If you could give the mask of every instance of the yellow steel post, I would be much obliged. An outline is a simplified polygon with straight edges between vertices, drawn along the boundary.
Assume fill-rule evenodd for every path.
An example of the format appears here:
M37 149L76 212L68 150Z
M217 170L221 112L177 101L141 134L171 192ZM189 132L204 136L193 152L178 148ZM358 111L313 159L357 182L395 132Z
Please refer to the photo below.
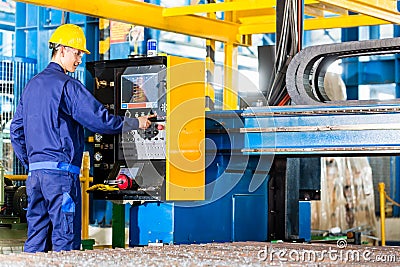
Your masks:
M238 66L237 65L237 51L238 53L237 45L229 42L224 42L224 80L223 103L223 110L233 110L238 109L238 105L237 78L238 78L236 74ZM225 21L231 22L235 22L236 18L236 11L230 12L225 12ZM224 2L235 2L232 0L227 0Z
M215 97L215 92L213 86L214 79L215 63L215 40L210 39L206 39L206 53L207 51L206 60L206 79L207 83L206 88L206 110L212 110L214 109ZM216 12L212 12L207 14L208 18L216 19ZM207 0L207 3L215 3L215 0Z
M5 185L4 178L4 168L1 162L0 163L0 208L2 208L5 203L4 202L5 198L4 183Z
M109 20L100 18L99 21L100 38L99 43L99 52L100 60L108 60L110 57L110 22Z
M386 242L385 237L385 184L383 183L379 183L378 186L380 198L380 217L381 235L381 245L383 246L387 245L384 243Z
M206 59L206 82L207 80L206 89L206 94L205 92L206 100L206 110L214 110L215 96L215 91L213 86L215 69L215 41L213 40L207 39L206 42L206 50L207 54Z
M85 191L89 188L89 184L90 180L89 175L90 163L89 152L85 151L83 155L83 168L82 175L84 179L83 178L82 193L82 240L87 239L88 239L89 233L89 196L87 192Z
M225 55L224 70L224 81L223 104L223 110L234 110L238 109L238 96L237 77L238 79L237 72L237 46L233 44L225 43L224 48Z

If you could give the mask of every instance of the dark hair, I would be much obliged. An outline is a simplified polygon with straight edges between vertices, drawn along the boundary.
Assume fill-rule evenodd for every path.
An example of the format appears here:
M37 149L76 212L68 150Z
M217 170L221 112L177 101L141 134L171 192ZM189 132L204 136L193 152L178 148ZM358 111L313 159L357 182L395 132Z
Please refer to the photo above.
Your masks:
M49 49L52 49L52 53L51 57L54 57L58 50L61 45L59 44L53 43L49 43Z

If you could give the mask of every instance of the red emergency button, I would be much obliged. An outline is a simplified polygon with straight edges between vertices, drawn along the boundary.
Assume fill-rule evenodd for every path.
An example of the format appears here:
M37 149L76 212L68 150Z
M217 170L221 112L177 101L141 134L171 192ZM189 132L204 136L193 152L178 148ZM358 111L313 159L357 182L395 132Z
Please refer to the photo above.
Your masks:
M160 124L158 124L157 127L158 130L164 130L165 128L165 126Z
M129 189L132 187L132 179L127 176L124 174L119 174L116 180L119 181L118 186L118 188L122 190Z

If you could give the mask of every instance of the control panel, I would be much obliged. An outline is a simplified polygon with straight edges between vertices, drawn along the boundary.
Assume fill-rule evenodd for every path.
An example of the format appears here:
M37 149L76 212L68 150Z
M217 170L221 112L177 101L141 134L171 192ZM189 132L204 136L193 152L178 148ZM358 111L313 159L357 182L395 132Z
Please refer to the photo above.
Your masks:
M152 114L157 114L149 128L136 130L124 129L120 135L107 135L99 133L93 133L94 146L93 161L94 184L104 184L115 185L120 190L116 191L94 193L94 198L137 200L161 200L165 182L166 136L166 57L152 57L150 58L135 58L116 60L88 62L87 67L95 79L94 96L113 114L128 117L137 117Z
M156 113L149 128L132 130L124 127L121 134L113 135L107 135L93 132L93 183L101 186L95 188L108 188L100 185L112 185L115 191L108 191L96 190L92 192L95 199L146 201L205 200L205 141L205 82L205 65L203 61L173 56L156 56L91 62L85 63L94 80L94 96L113 114L133 118Z

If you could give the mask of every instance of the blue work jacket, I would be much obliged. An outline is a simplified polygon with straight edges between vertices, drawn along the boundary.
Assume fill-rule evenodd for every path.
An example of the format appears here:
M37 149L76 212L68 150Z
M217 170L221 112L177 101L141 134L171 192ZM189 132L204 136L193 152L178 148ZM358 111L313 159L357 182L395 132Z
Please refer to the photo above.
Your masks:
M65 162L77 166L81 166L82 156L84 145L84 127L94 132L104 134L116 134L122 132L124 121L129 129L138 129L138 119L112 115L104 107L84 86L81 82L65 74L62 67L52 61L44 70L29 81L23 92L12 121L10 128L10 135L15 154L27 169L30 164L38 162Z

